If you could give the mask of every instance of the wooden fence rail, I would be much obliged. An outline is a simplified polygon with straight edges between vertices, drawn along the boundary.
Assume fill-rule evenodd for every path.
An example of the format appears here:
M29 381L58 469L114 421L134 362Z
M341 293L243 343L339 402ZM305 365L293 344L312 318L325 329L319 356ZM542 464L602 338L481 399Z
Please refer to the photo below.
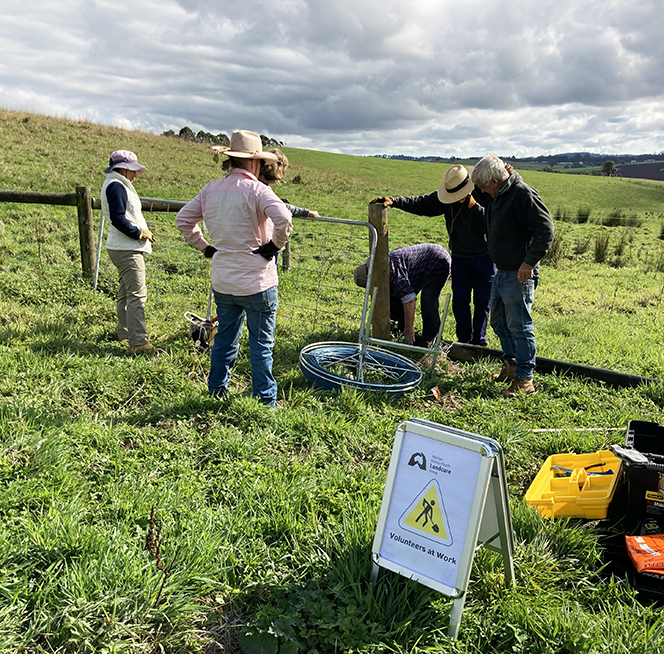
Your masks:
M0 190L0 202L42 204L68 206L77 206L79 238L82 270L84 277L93 278L96 265L96 255L95 240L92 210L101 210L101 200L91 196L91 187L76 187L76 193L52 193L28 191ZM180 201L172 201L150 198L140 198L143 210L154 212L164 212L177 211L187 203Z
M95 275L97 254L93 222L93 210L101 210L101 200L91 196L91 186L76 187L76 193L49 193L29 191L0 190L0 202L27 203L72 206L77 206L79 236L82 272L85 277L96 280ZM372 322L372 329L374 338L390 339L390 331L388 249L388 230L387 209L381 205L369 205L369 222L377 229L377 240L373 272L372 286L377 290L378 296ZM179 211L187 202L141 197L142 210L152 212L164 212Z

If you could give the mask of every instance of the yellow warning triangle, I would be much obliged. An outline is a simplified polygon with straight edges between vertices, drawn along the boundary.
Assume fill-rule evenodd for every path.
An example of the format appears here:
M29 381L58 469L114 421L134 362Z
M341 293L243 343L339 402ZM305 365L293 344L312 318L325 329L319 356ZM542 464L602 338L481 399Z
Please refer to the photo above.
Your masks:
M438 485L434 479L422 491L409 506L399 520L400 526L409 531L418 533L447 544L451 544L451 535L448 530L446 517L441 495L438 491Z

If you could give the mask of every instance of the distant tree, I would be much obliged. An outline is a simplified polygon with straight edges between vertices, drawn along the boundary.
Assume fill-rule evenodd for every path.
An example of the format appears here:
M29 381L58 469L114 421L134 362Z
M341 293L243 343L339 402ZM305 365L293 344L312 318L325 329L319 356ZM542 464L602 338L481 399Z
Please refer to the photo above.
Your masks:
M174 137L176 136L175 132L171 129L168 130L163 132L162 135L165 136L170 137Z
M185 126L179 131L178 136L181 138L187 140L192 140L192 141L196 140L196 138L194 132L187 126Z
M212 144L215 145L226 146L226 147L230 146L230 139L225 133L220 133L212 137Z
M213 135L208 132L206 132L202 130L200 130L196 135L195 139L197 142L204 143L211 143L213 138L214 138Z
M609 176L616 176L617 170L614 160L606 160L602 167L602 174Z
M283 142L277 140L266 136L261 134L260 136L263 148L267 148L282 147L285 145Z

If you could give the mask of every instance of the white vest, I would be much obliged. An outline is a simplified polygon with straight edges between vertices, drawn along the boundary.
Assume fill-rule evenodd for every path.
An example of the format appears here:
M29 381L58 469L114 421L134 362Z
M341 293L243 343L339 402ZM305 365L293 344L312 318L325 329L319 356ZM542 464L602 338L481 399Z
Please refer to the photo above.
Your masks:
M127 204L125 216L129 222L141 229L148 229L147 224L142 214L141 201L131 182L119 173L113 171L108 173L101 190L102 217L108 221L108 235L105 247L110 250L135 251L150 254L152 250L150 241L146 239L137 240L129 237L114 227L110 221L110 212L106 190L111 183L123 183L127 192Z

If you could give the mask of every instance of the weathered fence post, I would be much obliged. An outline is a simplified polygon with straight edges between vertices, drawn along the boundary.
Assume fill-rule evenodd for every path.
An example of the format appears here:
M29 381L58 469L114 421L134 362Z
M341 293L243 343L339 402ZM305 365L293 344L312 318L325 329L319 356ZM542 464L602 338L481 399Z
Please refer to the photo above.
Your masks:
M282 261L282 269L287 271L291 271L291 244L288 240L284 248L281 253Z
M389 250L387 208L380 204L369 204L369 221L375 228L377 232L377 240L371 286L371 293L377 287L377 294L372 321L372 336L377 339L390 340L390 304L388 254Z
M81 257L82 270L85 277L93 278L96 265L96 256L93 223L91 187L76 187L77 200L78 222Z

